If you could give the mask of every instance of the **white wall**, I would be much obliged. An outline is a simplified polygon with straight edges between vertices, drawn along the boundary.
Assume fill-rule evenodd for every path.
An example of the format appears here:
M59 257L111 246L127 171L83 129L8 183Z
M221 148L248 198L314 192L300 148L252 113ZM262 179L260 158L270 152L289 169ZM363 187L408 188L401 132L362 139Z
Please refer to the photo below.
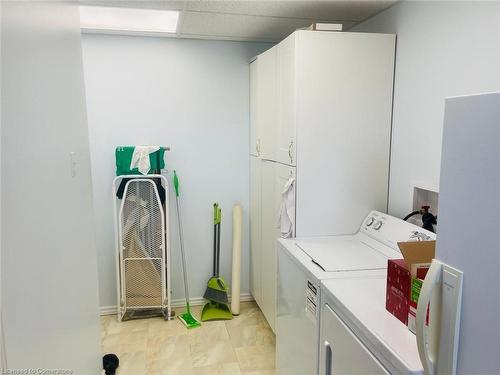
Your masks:
M180 39L93 35L83 35L84 64L89 122L100 283L100 306L116 306L115 269L111 184L114 174L114 150L117 145L155 144L170 146L173 150L165 156L169 172L176 169L181 180L186 248L189 262L191 298L202 297L212 267L212 203L217 200L223 208L221 274L230 281L232 205L238 202L244 206L244 225L241 292L249 293L248 207L249 203L249 59L271 46L264 44L208 41ZM172 279L174 299L183 298L175 208L172 204L170 217L172 225Z
M393 32L397 34L397 50L395 80L389 210L393 215L402 216L411 211L413 188L414 184L439 185L444 103L445 97L482 92L499 91L500 84L500 2L409 2L399 3L356 27L353 31L382 32Z
M7 366L11 368L60 368L73 369L73 374L98 374L102 369L98 310L97 267L93 228L92 193L87 123L86 118L78 6L67 2L2 2L2 28L1 63L2 85L1 194L2 304ZM69 152L76 152L76 176L71 176Z

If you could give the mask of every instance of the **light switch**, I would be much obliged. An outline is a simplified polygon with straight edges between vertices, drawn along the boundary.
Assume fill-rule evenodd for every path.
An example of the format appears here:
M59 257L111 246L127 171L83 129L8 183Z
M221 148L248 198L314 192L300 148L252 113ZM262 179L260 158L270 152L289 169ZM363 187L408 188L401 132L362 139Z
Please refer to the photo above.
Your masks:
M70 169L71 177L74 178L76 177L77 173L77 157L76 152L72 151L71 153L70 151Z

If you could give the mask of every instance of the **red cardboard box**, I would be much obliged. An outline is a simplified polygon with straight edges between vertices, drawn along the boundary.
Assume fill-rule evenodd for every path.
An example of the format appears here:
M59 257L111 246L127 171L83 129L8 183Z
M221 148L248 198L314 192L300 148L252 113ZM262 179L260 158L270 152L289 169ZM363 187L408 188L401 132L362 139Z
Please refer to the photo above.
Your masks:
M408 324L409 302L410 289L411 285L411 276L404 260L402 259L390 259L388 262L387 277L386 300L386 310L388 311L406 325Z
M419 279L424 279L435 252L435 241L400 242L398 244L404 259L393 259L388 261L386 299L386 309L403 323L408 326L411 331L415 332L415 320L419 289L412 294L412 286Z

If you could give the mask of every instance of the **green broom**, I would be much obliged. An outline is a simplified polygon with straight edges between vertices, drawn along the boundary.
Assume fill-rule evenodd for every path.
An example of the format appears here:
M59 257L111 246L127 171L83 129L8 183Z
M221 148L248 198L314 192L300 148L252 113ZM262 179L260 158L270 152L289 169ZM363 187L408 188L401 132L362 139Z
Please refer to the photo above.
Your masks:
M179 191L179 180L174 169L174 179L173 179L175 191L176 199L177 213L179 229L180 244L182 263L184 282L186 305L186 312L185 312L177 317L183 322L185 326L189 329L201 326L201 324L191 313L190 308L189 297L188 282L185 251L184 247L183 230L181 216L180 204Z
M220 240L221 210L216 202L214 204L214 251L213 276L209 280L207 284L207 288L204 295L204 298L220 304L228 304L228 287L224 279L219 275L220 253Z
M201 321L222 320L231 320L233 317L228 305L228 288L226 283L223 278L219 276L220 250L220 238L221 210L216 202L214 205L214 250L213 271L213 275L208 282L204 298L210 300L203 308L201 316Z

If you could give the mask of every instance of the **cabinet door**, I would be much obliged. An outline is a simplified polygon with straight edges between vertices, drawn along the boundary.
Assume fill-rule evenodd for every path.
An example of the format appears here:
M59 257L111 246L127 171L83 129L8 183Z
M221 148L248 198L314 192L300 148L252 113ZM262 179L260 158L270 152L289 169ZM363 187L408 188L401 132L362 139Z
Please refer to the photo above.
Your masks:
M258 58L257 93L257 114L258 128L260 135L260 154L263 159L275 160L275 137L277 122L277 94L278 90L277 85L277 47L274 47L261 54Z
M252 295L259 306L262 305L262 292L261 275L262 253L261 228L262 223L261 218L261 159L252 156L250 162L250 246L250 283Z
M297 85L297 132L299 168L300 192L297 201L297 236L318 236L357 232L362 217L371 210L387 211L391 129L391 117L395 43L394 35L383 34L319 32L301 30L296 32Z
M250 63L250 151L250 155L255 156L260 156L260 133L258 115L258 59L257 59Z
M271 161L262 160L262 188L261 192L262 196L262 261L261 265L262 299L262 303L261 308L269 324L274 332L275 328L277 297L276 289L277 271L277 240L280 236L279 225L279 221L281 201L281 194L284 186L290 177L295 175L295 168Z
M295 151L296 147L296 107L295 103L296 99L295 84L295 34L293 34L277 45L278 53L278 67L277 71L278 75L278 119L276 131L276 157L278 162L291 165L296 165Z
M277 230L275 192L275 186L274 182L276 173L276 162L262 160L262 188L261 192L262 196L262 250L261 271L262 293L262 303L260 306L263 313L274 332L275 322L275 305L276 273L276 266L275 243L277 236Z
M277 284L276 352L276 375L295 375L318 374L318 366L319 318L319 311L315 311L314 307L320 308L318 300L320 291L320 287L298 266L289 254L278 245L277 252L278 261Z
M387 375L389 374L374 356L343 322L328 304L324 304L322 310L321 317L320 354L319 373L330 375L336 374L363 375Z

